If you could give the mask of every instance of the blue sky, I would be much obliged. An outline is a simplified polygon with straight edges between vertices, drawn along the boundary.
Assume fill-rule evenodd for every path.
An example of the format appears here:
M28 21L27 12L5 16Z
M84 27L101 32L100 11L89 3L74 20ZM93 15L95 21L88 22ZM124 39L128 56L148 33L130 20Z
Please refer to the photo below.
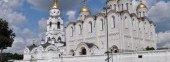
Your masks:
M52 0L0 0L0 18L6 19L10 24L11 28L13 28L17 36L16 37L12 48L8 48L7 52L22 52L24 47L33 43L33 39L35 43L40 43L37 41L41 40L41 38L45 30L45 26L46 24L45 22L46 20L49 16L49 11L50 7L52 4ZM170 34L170 10L170 0L144 0L144 1L148 6L149 10L148 14L150 19L154 21L157 26L156 30L159 36L160 40L160 42L158 42L158 46L161 47L170 47L170 38L169 40ZM77 16L81 7L81 4L82 0L59 0L60 7L62 12L62 17L64 18L65 24L68 20L72 19L73 21ZM96 14L96 13L101 11L105 4L105 0L87 0L87 5L90 9L92 13L92 14ZM133 0L134 7L138 4L137 1Z

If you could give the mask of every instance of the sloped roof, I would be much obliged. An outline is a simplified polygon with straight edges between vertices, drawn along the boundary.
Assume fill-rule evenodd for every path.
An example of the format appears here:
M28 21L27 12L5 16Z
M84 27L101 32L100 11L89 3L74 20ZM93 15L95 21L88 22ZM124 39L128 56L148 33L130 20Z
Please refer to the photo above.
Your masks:
M34 44L30 45L32 46L28 46L28 49L31 50L36 47L38 46Z
M47 42L48 43L42 44L40 45L44 48L45 48L49 46L50 44L51 46L51 44Z
M96 45L92 43L84 43L90 48L91 48Z

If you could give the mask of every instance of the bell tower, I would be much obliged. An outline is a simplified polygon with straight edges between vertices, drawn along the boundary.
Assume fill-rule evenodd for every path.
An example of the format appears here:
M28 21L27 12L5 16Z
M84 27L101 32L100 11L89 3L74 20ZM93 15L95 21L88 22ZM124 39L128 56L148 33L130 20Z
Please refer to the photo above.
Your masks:
M63 21L60 15L61 15L60 8L59 10L59 5L57 0L54 0L53 3L53 4L50 9L50 16L47 21L47 29L45 42L52 43L50 44L55 44L60 42L64 42L65 41L64 38L65 34L64 33L64 26Z

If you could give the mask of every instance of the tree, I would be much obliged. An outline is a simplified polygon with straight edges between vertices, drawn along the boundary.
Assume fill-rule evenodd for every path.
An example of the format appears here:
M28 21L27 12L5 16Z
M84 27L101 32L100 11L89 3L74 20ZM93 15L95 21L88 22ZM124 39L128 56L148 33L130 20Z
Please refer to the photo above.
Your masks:
M8 23L6 20L0 19L0 52L1 50L0 54L1 56L0 60L3 60L2 59L2 54L3 50L7 48L7 47L11 47L14 40L15 34L14 32L13 34L13 30L9 28ZM2 62L3 61L1 61L1 62Z
M7 62L9 60L19 60L23 59L23 55L15 53L14 54L12 53L3 53L3 61Z
M149 50L155 50L155 48L154 47L150 47L148 46L144 49Z

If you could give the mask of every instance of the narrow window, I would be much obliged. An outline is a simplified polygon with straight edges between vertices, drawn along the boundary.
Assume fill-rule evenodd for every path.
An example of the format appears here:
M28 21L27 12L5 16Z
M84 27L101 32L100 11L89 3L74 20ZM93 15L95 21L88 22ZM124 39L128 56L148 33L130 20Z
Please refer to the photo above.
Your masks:
M127 7L126 7L128 11L128 4L127 2L126 5Z
M134 31L136 28L136 24L134 18L132 22L133 22L132 25Z
M101 20L101 27L100 27L102 31L104 28L104 22L102 18Z
M89 22L89 31L91 34L92 30L92 22Z
M114 29L115 27L115 18L116 17L112 16L113 26Z
M143 10L143 16L145 16L145 12Z
M139 12L140 18L141 16L141 12Z
M71 36L73 36L73 27L71 27Z
M82 28L80 24L79 27L79 34L82 34Z
M52 22L49 22L50 28L52 26Z
M114 8L116 11L116 4L114 4Z
M123 9L123 3L122 5L122 11Z
M128 21L126 16L125 18L125 22L124 20L125 24L125 28L128 28Z
M57 28L60 29L60 22L57 22Z
M109 8L112 8L112 5L110 5Z

